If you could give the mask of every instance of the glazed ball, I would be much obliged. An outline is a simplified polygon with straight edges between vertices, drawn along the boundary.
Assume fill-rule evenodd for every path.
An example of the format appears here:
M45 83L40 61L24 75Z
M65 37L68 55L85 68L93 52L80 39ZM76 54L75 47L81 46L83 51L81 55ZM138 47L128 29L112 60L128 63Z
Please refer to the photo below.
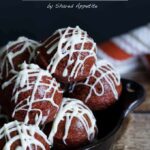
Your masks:
M11 101L15 107L13 112L12 115L13 118L19 121L30 124L43 125L53 120L57 112L62 101L62 91L60 87L60 84L52 77L48 71L42 69L38 66L34 64L28 64L24 63L21 65L22 69L22 70L15 75L12 79L4 83L2 87L5 88L10 85L13 84L13 88Z
M39 128L39 127L31 125L26 125L17 121L14 121L4 125L0 130L0 150L50 150L49 145L49 141L48 141L46 136Z
M79 82L77 82L70 86L69 92L68 95L70 97L82 100L90 109L95 110L102 110L107 108L116 102L117 99L118 101L119 96L121 93L122 89L122 85L120 80L120 76L112 66L107 61L103 60L102 60L98 62L95 67L93 67L92 73L86 80Z
M16 41L10 42L0 50L0 78L2 81L6 80L9 76L10 75L14 73L19 70L19 64L23 63L25 60L28 64L29 63L35 58L35 51L36 47L40 45L38 42L32 40L25 37L19 37Z
M52 146L53 144L54 149L75 149L87 144L93 141L97 133L96 120L93 114L90 109L86 106L81 101L76 99L64 98L58 113L53 123L50 134L48 135L48 139L50 142Z
M37 53L38 51L37 61L40 66L44 68L47 68L52 74L59 82L70 83L70 82L79 81L84 79L90 75L91 68L92 68L96 61L96 43L88 36L87 32L84 31L77 26L77 27L73 28L69 27L57 30L53 35L44 41L42 45L38 48Z

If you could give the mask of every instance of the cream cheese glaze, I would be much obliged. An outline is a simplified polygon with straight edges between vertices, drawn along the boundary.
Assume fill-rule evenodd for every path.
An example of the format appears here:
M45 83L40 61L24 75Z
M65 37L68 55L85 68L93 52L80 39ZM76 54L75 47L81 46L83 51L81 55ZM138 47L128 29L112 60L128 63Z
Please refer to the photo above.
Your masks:
M103 96L105 92L105 90L104 85L102 81L105 80L108 84L112 91L116 100L117 100L119 96L116 87L119 86L121 83L120 74L116 71L108 61L104 60L99 60L95 66L93 66L91 73L91 75L84 81L80 82L76 82L72 85L70 87L70 91L68 92L72 93L74 91L75 87L81 85L85 85L89 87L89 91L85 100L84 101L86 104L90 98L90 96L91 98L93 91L96 96ZM98 84L101 88L101 89L99 92L96 88L96 87ZM91 78L94 78L95 82L91 84L90 82ZM97 72L99 75L98 77L96 74Z
M60 107L55 103L54 98L54 96L56 92L58 92L62 93L62 91L58 88L60 88L60 84L55 80L47 70L42 70L44 69L39 68L39 66L34 64L29 64L29 65L24 62L21 66L22 70L16 74L13 78L3 84L2 87L3 89L7 87L9 85L14 83L13 94L12 93L13 96L11 100L16 104L17 104L12 115L13 118L17 112L20 111L25 111L27 112L26 116L24 120L24 123L28 123L30 119L29 117L29 113L32 111L33 112L38 112L34 119L36 124L36 125L43 124L44 124L51 112L50 110L48 111L46 116L43 116L42 111L39 109L32 108L33 106L33 104L41 102L46 102L46 101L50 103L56 108L58 109ZM46 87L42 98L36 99L35 96L38 91L38 87L40 86L42 86ZM19 102L19 96L21 93L29 91L30 90L32 90L32 93L26 98ZM44 83L43 84L42 79L45 75L46 76L48 81L48 83ZM53 91L51 95L51 97L47 97L48 92L52 91L51 90ZM36 78L32 82L28 79L32 79L30 78Z
M33 40L29 39L25 37L19 37L16 41L12 41L10 42L5 46L1 49L0 54L0 60L1 58L0 65L0 78L2 79L5 77L3 76L8 77L9 73L12 72L10 73L15 73L17 72L16 67L14 64L14 59L18 57L24 53L27 52L29 53L28 63L30 63L34 58L35 60L35 50L40 44L37 42ZM4 70L6 70L6 74L4 74ZM15 50L17 49L19 48L19 50Z
M16 142L19 140L20 140L21 144L16 147L16 150L33 150L33 146L35 146L36 149L34 150L37 150L38 147L42 149L42 150L46 150L44 143L35 138L35 134L37 134L41 136L47 144L49 144L49 140L48 142L46 135L40 130L38 126L28 125L26 125L17 121L14 121L4 125L0 130L0 140L4 139L6 140L5 147L4 145L3 150L11 150L11 146ZM12 135L13 132L17 132L17 134L13 136Z
M84 63L85 63L87 59L92 58L94 57L95 61L97 59L96 56L96 51L97 49L96 44L93 39L88 36L87 32L81 29L77 26L75 28L69 27L61 29L59 29L50 37L43 43L43 45L47 50L47 54L49 55L54 52L55 49L56 51L54 55L50 61L48 66L47 67L47 68L52 74L55 73L57 67L60 61L64 58L68 56L68 58L67 65L66 65L62 74L63 77L68 77L68 80L70 80L70 78L76 78L80 71L81 73L79 74L83 74L84 68ZM91 43L92 45L91 49L85 49L85 43ZM69 73L68 69L73 63L74 65L70 74ZM73 57L73 55L76 53L78 53L76 61ZM49 39L53 38L51 37L56 37L51 41L49 43ZM81 44L80 48L75 47L78 45ZM87 54L86 56L84 55Z
M96 120L92 112L88 107L84 105L82 101L75 99L68 98L64 98L62 102L61 106L57 115L53 123L53 125L50 133L48 139L50 142L52 146L53 142L56 132L57 134L58 127L61 121L65 119L65 131L63 136L63 140L64 144L66 144L66 140L68 136L69 131L72 121L73 118L77 118L83 125L87 134L88 140L91 141L94 139L96 132L97 127L96 126ZM90 125L86 117L87 116L89 118L90 122Z

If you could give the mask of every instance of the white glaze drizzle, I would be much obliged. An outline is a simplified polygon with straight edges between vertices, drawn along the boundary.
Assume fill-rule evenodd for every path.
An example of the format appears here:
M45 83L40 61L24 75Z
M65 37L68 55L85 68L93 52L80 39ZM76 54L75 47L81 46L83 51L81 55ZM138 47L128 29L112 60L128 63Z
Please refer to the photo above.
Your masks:
M62 74L63 74L63 77L68 77L68 81L72 77L76 78L80 70L82 74L83 73L84 67L84 62L88 59L92 57L94 57L96 60L96 53L97 47L96 49L96 44L88 35L86 31L84 31L77 26L74 28L69 27L57 30L50 38L43 43L46 49L47 47L48 49L47 52L48 55L52 53L55 49L56 51L56 52L50 62L50 63L47 68L49 71L49 68L52 74L56 71L57 66L62 59L67 56L69 57L67 64ZM68 71L68 67L74 63L73 54L77 52L78 54L78 56L70 75L69 75ZM87 49L84 49L84 46L86 42L92 43L92 47L91 50ZM48 42L49 39L53 36L54 36L58 34L60 36L56 36L56 38L49 43ZM81 44L81 48L77 50L75 46L79 44ZM85 53L89 54L87 56L83 58L83 54L85 54ZM54 45L49 48L48 47L53 43L55 43Z
M40 69L39 66L38 66L34 64L29 64L29 65L24 62L21 66L21 67L23 70L21 71L11 79L3 84L2 87L3 88L4 88L9 85L13 82L15 83L13 91L13 96L11 100L14 101L15 104L17 104L12 115L13 118L17 112L20 111L26 111L27 113L27 114L24 120L24 123L28 123L30 119L29 117L29 113L32 111L33 112L38 112L34 119L35 119L36 126L37 125L41 124L43 125L51 112L50 110L48 111L46 116L43 116L42 111L39 109L32 108L33 104L35 103L42 102L46 102L46 101L50 103L55 107L58 109L59 107L54 101L54 96L56 93L57 92L63 92L59 89L60 85L60 84L56 82L55 78L52 78L51 74L46 70ZM35 99L35 96L38 91L38 87L40 86L44 86L46 88L43 97L38 99ZM32 94L23 100L18 103L18 95L19 97L20 93L30 91L28 90L32 90ZM44 76L49 77L49 83L42 83L42 77ZM48 91L49 93L52 89L53 91L51 97L47 97ZM36 78L34 81L30 82L29 79L34 77Z
M61 106L57 115L53 123L53 125L50 133L48 139L52 145L53 143L54 137L57 132L60 122L66 119L65 122L65 131L63 136L63 140L64 144L68 144L66 142L66 140L68 136L69 130L72 123L72 119L75 118L76 118L81 122L85 129L87 134L88 140L91 141L94 139L96 132L97 129L96 124L96 120L92 112L88 107L84 105L82 101L75 99L68 98L64 98L62 102ZM91 122L89 124L86 117L84 116L87 116Z
M19 140L20 140L21 143L22 144L17 146L16 150L28 150L26 149L32 150L34 145L35 149L36 150L39 148L43 149L41 150L46 150L44 143L43 143L34 137L36 133L42 137L47 144L49 144L49 140L48 142L46 135L41 131L40 131L39 127L31 125L26 125L17 121L14 121L4 125L0 130L0 139L1 139L5 138L6 142L4 148L3 146L3 150L11 150L11 148L12 144ZM17 132L17 136L16 134L13 138L12 136L12 132Z
M16 73L17 71L15 67L13 62L15 58L22 54L26 51L30 54L28 62L29 64L34 58L35 60L35 50L40 44L37 42L33 40L29 39L25 37L20 37L15 41L10 42L4 47L3 48L0 53L0 59L3 59L0 62L0 78L3 79L4 68L5 70L6 68L6 76L7 78L10 72L12 73ZM20 49L16 51L15 51L19 46L20 48Z
M116 87L117 85L118 87L121 83L120 79L120 75L112 66L108 61L103 60L99 60L96 65L92 69L92 73L85 81L81 82L77 82L72 85L71 84L70 91L68 92L72 93L74 90L76 86L85 85L89 87L89 90L86 99L84 101L86 104L90 98L91 97L93 92L94 92L94 94L98 96L102 96L103 95L105 91L103 83L103 80L105 80L108 84L112 91L116 100L118 99L118 93ZM96 87L98 84L101 88L101 91L97 91ZM90 81L91 78L94 78L95 82L91 84ZM96 76L96 72L98 72L100 76Z

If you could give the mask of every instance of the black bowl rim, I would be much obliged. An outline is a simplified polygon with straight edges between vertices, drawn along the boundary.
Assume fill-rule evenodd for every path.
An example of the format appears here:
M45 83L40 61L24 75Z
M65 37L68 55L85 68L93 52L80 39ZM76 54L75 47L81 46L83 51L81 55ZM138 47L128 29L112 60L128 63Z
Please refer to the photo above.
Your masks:
M145 99L145 90L143 86L136 82L132 80L126 79L123 78L122 80L121 78L122 82L133 83L137 85L139 87L141 91L141 93L138 99L136 99L128 106L130 107L127 107L126 111L123 113L122 114L119 121L118 122L116 126L109 134L104 137L100 139L95 141L95 142L81 148L79 148L79 150L83 150L95 147L99 145L110 138L117 133L117 132L120 128L124 120L128 115L131 112L143 103Z

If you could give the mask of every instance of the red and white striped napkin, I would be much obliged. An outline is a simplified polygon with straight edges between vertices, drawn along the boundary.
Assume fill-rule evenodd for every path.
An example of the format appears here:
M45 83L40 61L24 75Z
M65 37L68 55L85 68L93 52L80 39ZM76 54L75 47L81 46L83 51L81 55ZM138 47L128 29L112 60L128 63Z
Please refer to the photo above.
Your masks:
M102 58L107 59L117 68L119 72L123 74L135 69L141 65L141 59L142 57L142 61L150 70L150 24L147 24L147 25L140 27L120 36L114 37L107 41L102 43L98 44L98 49L97 54L98 58Z

